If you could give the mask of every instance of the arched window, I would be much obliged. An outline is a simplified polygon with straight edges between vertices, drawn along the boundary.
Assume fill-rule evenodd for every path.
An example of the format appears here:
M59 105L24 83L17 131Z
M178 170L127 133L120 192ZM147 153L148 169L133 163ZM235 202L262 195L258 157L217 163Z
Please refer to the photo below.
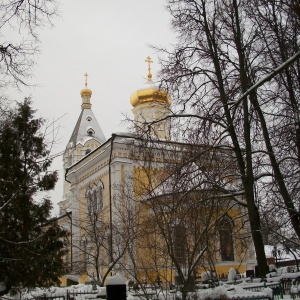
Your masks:
M99 185L93 184L91 187L90 186L86 192L86 196L88 213L91 214L102 210L104 205L103 195L103 191L104 187L102 181L101 181L97 184Z
M89 127L87 131L87 132L89 136L93 136L95 133L94 129L91 127Z
M233 223L231 219L228 215L224 215L226 216L222 217L218 224L218 228L220 240L220 246L221 260L224 261L234 261L234 257L233 238Z

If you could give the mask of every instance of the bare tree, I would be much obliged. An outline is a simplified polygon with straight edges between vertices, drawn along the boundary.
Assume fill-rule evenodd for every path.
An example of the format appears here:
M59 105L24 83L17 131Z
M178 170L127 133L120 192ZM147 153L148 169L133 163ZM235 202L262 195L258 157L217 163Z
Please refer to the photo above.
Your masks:
M77 198L79 202L79 209L78 213L73 214L72 221L73 231L77 231L72 242L71 247L76 255L73 255L72 268L72 272L76 274L86 274L91 278L95 279L98 284L103 285L107 277L116 272L124 272L120 267L121 261L124 257L133 240L133 234L130 230L128 216L128 207L120 201L120 197L116 196L111 207L104 205L104 193L100 183L98 186L93 184L87 190L84 198L80 200ZM112 223L108 217L109 211L112 207L114 218ZM117 190L120 188L116 186L115 189Z
M32 75L35 56L39 51L38 45L39 43L39 30L46 26L52 26L52 20L57 14L58 4L53 0L44 0L40 1L32 0L23 0L13 1L3 0L0 5L0 35L1 39L0 46L0 66L1 70L0 77L0 89L12 85L20 88L20 85L28 85L28 80Z
M283 144L278 143L280 137L273 139L277 130L275 125L283 126L282 120L292 120L281 113L283 106L276 101L279 94L274 92L281 86L278 77L270 82L265 80L267 74L275 69L299 50L296 41L298 33L297 21L288 15L292 6L282 1L273 5L258 1L199 1L169 0L167 6L173 18L173 27L177 34L179 42L172 51L161 49L161 63L163 68L161 75L163 86L172 92L176 110L171 118L190 117L190 124L182 129L182 136L188 132L190 137L199 134L211 137L210 144L219 147L226 147L234 152L238 169L236 174L241 183L240 190L245 197L260 274L264 276L268 271L260 225L260 204L263 200L265 183L274 179L274 183L279 191L295 232L299 231L297 206L286 185L285 176L280 168ZM297 62L291 71L286 67L281 69L280 74L287 83L283 89L286 96L296 93L299 85L296 80L298 72ZM288 29L290 39L284 40L291 45L279 60L274 43L281 37L285 37L285 29ZM286 73L292 73L293 84L289 86ZM252 89L262 78L263 82ZM272 36L277 32L277 40ZM288 96L286 100L293 100ZM228 193L233 193L227 188Z
M264 101L254 106L258 113L261 125L265 143L273 173L273 180L274 184L267 186L273 190L273 198L277 199L276 204L277 209L284 207L287 214L285 229L288 225L294 230L299 238L300 228L298 193L299 154L300 139L299 104L299 57L297 62L282 71L269 85L271 89L263 88ZM299 27L299 19L293 12L293 4L282 0L281 4L268 2L264 9L258 10L254 15L253 10L250 15L258 25L258 34L264 49L262 56L266 63L266 68L269 70L275 69L279 64L284 64L291 57L300 50L298 40L300 32ZM279 192L280 197L276 196Z
M139 214L135 214L135 243L134 268L131 273L143 288L142 277L148 282L156 285L160 282L171 283L175 276L177 284L182 286L182 298L186 299L187 293L191 290L196 274L204 270L215 271L215 263L222 261L243 261L249 258L250 233L246 225L247 214L244 210L245 203L240 194L227 193L229 186L238 188L239 184L234 175L236 171L235 160L231 150L215 148L207 143L203 144L198 142L204 138L194 137L194 143L190 143L162 141L153 136L153 131L149 130L149 137L146 132L143 139L134 141L134 152L132 156L136 158L136 163L139 167L132 176L135 183L134 204L139 207Z

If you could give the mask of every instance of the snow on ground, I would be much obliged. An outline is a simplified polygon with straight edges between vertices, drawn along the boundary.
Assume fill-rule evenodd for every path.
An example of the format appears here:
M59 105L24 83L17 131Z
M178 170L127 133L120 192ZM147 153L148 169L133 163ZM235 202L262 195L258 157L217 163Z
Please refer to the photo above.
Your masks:
M291 273L287 272L287 268L282 268L267 275L266 282L260 282L260 278L244 278L234 281L220 282L220 286L213 288L206 288L209 286L202 284L198 285L198 288L195 293L190 293L190 299L194 299L196 293L198 299L202 300L211 299L235 299L240 298L244 299L251 298L272 298L273 291L272 287L278 286L280 280L286 280L291 282L296 279L300 280L300 272L295 272ZM29 300L39 297L66 297L67 291L74 294L71 296L76 300L80 300L95 299L101 297L105 297L106 293L106 287L94 286L90 284L79 284L71 286L63 287L36 288L28 292L24 292L15 296L4 295L6 299L25 299ZM145 299L145 292L148 296L148 299L169 300L181 299L181 294L179 291L171 290L166 291L161 289L157 289L152 286L144 287L134 291L127 286L127 300L138 300ZM299 281L292 283L292 284L283 296L283 299L295 299L300 300L300 288ZM125 283L125 278L114 276L109 281L110 285ZM233 271L229 273L228 279L232 279L233 275ZM276 300L281 299L280 295L276 295Z
M222 285L215 288L197 289L195 293L190 293L190 299L194 299L195 294L197 295L197 299L203 300L208 299L231 299L244 298L242 299L251 298L264 298L268 297L272 299L272 289L268 287L264 287L265 283L255 284L244 281L236 285L229 285L225 283ZM37 288L29 292L11 297L5 296L6 298L15 299L33 299L37 297L59 297L66 296L67 292L75 293L74 300L80 300L95 299L106 295L106 287L97 286L95 291L92 285L79 284L66 287L52 287L44 289L42 288ZM150 287L143 290L135 291L129 291L127 286L127 300L142 300L145 293L153 299L166 300L166 299L170 300L181 299L181 293L178 291L167 291L159 289L154 289ZM260 286L262 287L260 292L254 292L245 289L245 288ZM291 299L291 295L284 295L284 300ZM85 292L85 294L78 294L81 292Z

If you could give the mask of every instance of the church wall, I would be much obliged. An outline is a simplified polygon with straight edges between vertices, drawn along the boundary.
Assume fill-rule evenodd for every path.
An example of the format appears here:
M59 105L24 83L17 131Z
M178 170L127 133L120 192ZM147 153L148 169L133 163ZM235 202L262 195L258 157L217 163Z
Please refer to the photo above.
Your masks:
M250 233L245 225L245 221L242 216L244 213L242 208L234 205L232 201L221 199L218 210L216 210L214 219L217 220L218 217L225 213L233 220L235 230L233 241L234 261L222 261L219 253L220 243L218 242L219 236L217 232L211 238L212 243L210 247L215 248L213 255L215 256L213 265L207 265L208 269L214 268L218 276L225 274L227 275L229 268L235 268L239 273L244 273L247 267L247 263L250 259L254 259L252 250L253 250ZM137 258L138 258L141 277L147 277L150 281L158 275L167 280L172 280L173 269L167 253L159 253L158 249L162 249L162 243L157 236L151 243L151 233L146 235L141 235L137 241ZM164 173L158 170L146 170L140 167L134 167L134 179L135 177L134 185L135 197L140 198L150 185L153 189L154 185L150 184L151 173L154 178L152 184ZM147 219L149 216L149 205L140 210L138 218L139 226L144 226L149 229L153 228ZM154 262L159 266L165 266L165 269L159 268L153 270ZM206 267L199 267L197 271L200 274L206 270ZM152 235L159 235L159 230L152 232ZM157 242L161 246L154 247ZM203 207L199 213L204 213Z
M95 239L97 234L99 234L103 237L105 236L107 228L109 225L109 177L107 165L103 168L98 168L100 164L99 163L94 165L94 171L88 177L85 173L80 178L83 180L79 183L80 187L79 197L80 201L80 211L81 229L80 234L81 238L85 236L88 238L88 243L89 251L92 255L96 251L100 251L101 261L103 261L103 257L108 255L98 248L100 247ZM87 193L91 192L96 193L99 187L103 187L102 193L103 199L103 205L100 210L100 208L96 208L96 211L90 212L90 206L89 208ZM89 257L89 266L87 266L90 275L94 273L94 266L98 264L92 256ZM97 229L94 232L94 226ZM105 258L106 261L109 258Z
M86 192L91 186L96 185L101 181L104 187L104 208L101 212L102 222L110 225L110 214L109 179L111 180L111 200L117 202L112 204L112 221L113 225L120 224L128 225L128 206L134 211L133 216L135 225L142 227L147 227L148 210L142 207L139 201L141 196L147 191L150 185L153 187L164 173L161 169L144 170L135 163L123 149L118 149L116 145L112 154L112 159L110 167L111 178L109 178L109 160L104 154L101 160L101 155L92 153L90 159L91 162L95 161L97 163L90 163L90 167L86 168L84 164L78 168L77 175L73 179L72 191L76 197L73 196L74 210L76 207L76 201L81 220L86 219ZM173 281L174 269L167 254L157 252L154 247L147 248L150 240L149 236L145 235L141 230L139 235L136 240L132 242L131 249L135 255L138 264L137 271L141 277L147 277L148 280L155 280L158 275L168 281ZM246 265L243 260L243 255L236 250L235 255L235 261L231 262L220 262L217 254L215 261L215 269L218 275L227 273L231 266L242 272L246 269ZM119 269L132 269L133 265L128 255L124 255L119 264L115 265L115 270ZM241 211L232 209L227 213L234 221L237 227L240 221L237 217ZM108 253L104 251L100 254L107 265L109 261ZM84 230L77 229L76 235L81 237L85 234ZM235 249L240 248L240 243L237 238L234 242ZM126 243L126 228L124 227L123 243ZM164 266L164 268L153 269L154 262L159 266ZM102 273L106 271L105 264L102 267ZM155 262L153 259L153 251L156 252ZM77 253L77 259L82 261L84 256L78 257ZM202 272L203 268L199 268L198 273ZM84 172L79 172L80 168L84 169ZM113 240L114 244L121 241ZM119 208L121 207L122 211L122 217ZM76 258L75 249L73 257ZM120 204L118 209L116 203ZM92 273L92 269L90 269L90 274Z
M77 247L81 247L80 243L83 236L86 236L86 229L85 229L88 217L86 193L89 188L93 187L101 182L103 185L103 194L104 206L99 215L101 225L106 227L107 231L110 231L110 207L112 210L112 225L120 224L120 212L116 202L121 201L124 208L125 206L125 198L124 193L132 193L132 184L129 183L130 177L128 174L132 173L132 168L131 163L128 163L128 153L123 149L116 146L112 153L112 160L109 167L109 159L104 152L92 153L89 157L91 167L86 167L87 162L84 163L80 162L76 166L77 170L76 175L72 177L72 187L77 197L73 197L72 201L77 203L77 214L76 218L79 218L79 223L76 229L77 243ZM107 266L109 262L109 256L107 251L102 251L102 273L106 271L105 265ZM81 269L83 269L81 261L82 262L84 258L83 254L79 255L74 253L74 264L76 259L81 265ZM123 258L122 263L130 263ZM110 203L110 191L111 195L112 203ZM110 181L111 179L111 192L110 189ZM92 270L90 270L90 274L93 274ZM118 242L114 240L113 243Z

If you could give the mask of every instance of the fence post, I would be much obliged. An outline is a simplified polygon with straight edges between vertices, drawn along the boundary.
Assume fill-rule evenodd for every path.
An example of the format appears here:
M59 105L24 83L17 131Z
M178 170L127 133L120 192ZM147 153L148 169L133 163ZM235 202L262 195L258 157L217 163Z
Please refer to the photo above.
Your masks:
M284 291L282 281L281 279L279 282L280 296L282 300L283 298L284 293L285 295Z
M109 300L117 300L115 299L122 300L126 300L127 296L126 295L126 278L119 276L115 275L117 276L114 276L107 278L106 291L106 299Z

